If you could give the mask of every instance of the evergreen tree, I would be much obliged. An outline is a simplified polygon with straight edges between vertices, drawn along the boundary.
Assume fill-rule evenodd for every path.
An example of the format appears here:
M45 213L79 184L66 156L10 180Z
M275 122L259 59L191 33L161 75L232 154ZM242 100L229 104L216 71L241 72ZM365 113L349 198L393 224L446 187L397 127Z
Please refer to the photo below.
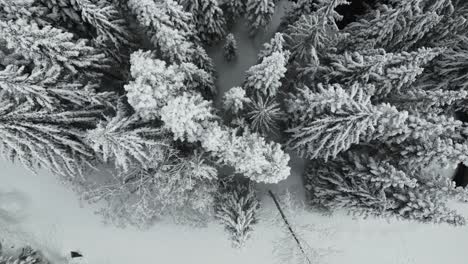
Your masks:
M78 107L83 107L89 105L104 105L111 95L110 93L102 93L96 94L94 91L94 86L90 85L85 86L78 82L71 80L69 84L67 80L62 78L60 71L60 67L56 65L48 69L35 67L29 75L24 66L19 67L14 65L9 65L2 71L0 71L0 89L5 95L19 103L26 102L36 105L48 110L60 109L65 107L68 108L73 106Z
M183 11L183 7L173 0L158 2L151 0L129 0L128 3L129 8L136 17L138 22L145 27L152 43L159 49L161 56L173 62L182 62L190 59L189 53L193 48L193 44L189 40L192 36L194 29L192 22L192 14Z
M332 49L342 40L344 36L339 30L335 20L341 20L341 16L334 10L337 6L349 3L345 0L326 0L321 2L317 6L317 11L309 15L302 16L295 22L289 25L285 31L288 40L287 44L287 48L291 53L291 57L299 63L302 64L311 64L312 67L319 68L320 56L331 53Z
M259 132L265 135L271 132L275 132L278 128L278 123L284 119L284 114L279 104L273 100L269 98L264 99L259 96L248 105L248 111L246 115L249 119L251 125L250 126L253 131Z
M217 73L216 72L214 64L212 60L208 55L203 47L199 45L197 45L193 51L191 60L193 64L194 64L199 68L203 70L209 74L213 80L213 83L216 78Z
M215 123L211 123L201 136L201 143L203 148L212 152L214 156L218 157L219 161L223 164L233 167L236 173L243 175L255 182L276 183L287 178L291 172L288 166L290 156L283 151L280 144L272 142L266 142L264 138L257 134L246 131L242 134L238 135L237 129L224 128Z
M380 5L378 9L373 12L368 14L358 21L350 24L345 30L352 36L346 45L354 45L353 49L357 50L371 48L384 48L389 52L397 50L408 50L421 40L423 36L431 31L442 19L440 12L446 5L450 1L442 0L435 4L418 0L400 1L393 1L394 5Z
M355 213L363 213L367 215L394 216L426 222L447 222L451 224L464 224L464 219L446 205L452 194L465 192L453 188L453 184L441 178L427 175L427 167L448 167L467 162L466 155L466 125L450 117L454 111L461 109L466 96L460 67L463 63L463 37L455 37L457 30L464 30L461 14L465 12L462 7L456 11L452 8L460 3L441 0L437 1L390 1L386 4L378 3L377 9L363 16L340 31L333 19L340 19L333 11L339 1L324 1L316 6L317 11L298 18L286 31L286 48L292 52L287 72L300 78L291 85L296 88L286 101L290 124L288 145L304 156L313 159L311 170L306 176L313 204L332 209L344 207ZM453 28L454 34L442 32L445 28ZM410 183L387 183L399 179ZM459 26L449 24L459 20ZM460 59L455 58L454 53L460 53Z
M225 44L224 45L223 49L224 53L224 57L227 61L231 61L236 58L237 54L237 43L233 34L231 33L227 35Z
M41 28L35 23L29 23L21 18L17 20L6 22L0 20L0 28L1 38L7 42L7 47L12 49L34 62L35 65L46 67L53 65L61 66L61 70L68 71L73 74L84 73L92 77L99 76L98 71L108 67L105 55L95 48L87 46L87 40L81 39L75 42L73 39L73 34L64 31L50 26L46 26Z
M306 16L312 14L316 9L318 5L319 0L298 0L294 1L291 2L293 2L291 6L287 11L285 15L281 18L281 22L279 27L279 31L281 31L285 30L288 26L293 24L302 16Z
M174 134L174 140L181 139L190 142L194 142L198 141L208 125L214 119L213 110L209 101L204 100L199 94L194 94L185 93L168 101L166 105L161 110L161 119L164 123L164 127L166 128Z
M268 182L277 182L289 176L289 169L287 165L289 161L289 156L283 152L280 145L272 142L267 142L257 134L245 133L239 136L236 130L220 125L211 106L212 102L204 99L196 91L190 90L190 86L186 85L187 76L183 74L183 68L194 64L173 65L167 66L165 62L154 58L150 52L139 51L132 54L131 59L132 65L131 69L132 75L135 79L125 86L130 104L144 120L162 120L165 128L173 134L175 139L191 143L200 142L202 147L212 155L218 158L220 162L234 168L237 172L255 181Z
M281 86L281 79L285 76L286 70L286 65L287 59L284 53L274 52L269 56L264 58L261 63L253 66L247 71L247 77L245 82L243 86L250 90L257 91L266 96L268 95L275 96Z
M270 42L263 44L263 49L259 51L258 57L258 61L260 64L262 60L266 57L270 56L274 53L277 52L285 54L286 62L289 58L289 51L286 51L285 46L284 48L285 44L284 34L280 33L276 33L273 37L270 41Z
M226 19L231 25L244 15L244 14L246 10L246 1L244 0L226 0L221 6L221 7L224 11L224 12Z
M247 103L251 102L250 97L249 99L246 95L246 91L241 87L233 87L224 94L224 98L223 105L225 110L228 110L235 114L237 114L242 110L244 109Z
M255 35L260 29L264 29L270 22L273 16L275 9L275 4L274 0L247 0L246 7L246 12L248 24L250 31L251 36Z
M243 247L253 231L253 226L258 222L257 217L257 213L260 206L253 188L252 184L246 184L236 183L236 186L227 189L221 194L215 210L216 211L215 216L225 227L226 231L230 233L233 246L239 248Z
M60 111L52 113L42 110L35 109L26 103L17 105L4 99L0 112L0 148L4 157L13 161L17 160L32 170L40 168L45 168L59 175L74 177L81 174L84 168L92 162L94 158L93 151L83 142L85 128L93 126L97 121L96 117L100 115L101 111L89 109L85 109L76 111Z
M131 40L130 33L125 21L115 5L107 0L96 2L88 0L74 0L81 13L81 18L95 28L98 40L104 46L109 42L113 47L119 50L124 46L129 45Z
M297 97L289 99L288 103L289 107L288 111L294 120L288 132L291 133L288 145L303 155L312 158L324 158L335 157L339 153L348 149L354 144L369 142L376 139L384 141L400 133L403 129L408 113L404 111L400 112L393 106L386 104L373 105L370 100L370 96L364 92L364 88L356 84L345 90L340 85L334 84L325 89L322 85L317 86L318 92L314 93L307 88L303 89Z
M368 55L361 55L358 51L348 55L347 51L343 55L333 56L331 59L329 72L326 78L334 82L346 84L351 84L357 81L367 84L372 84L375 88L373 95L373 99L380 99L390 94L398 94L403 90L407 90L408 86L415 82L417 78L424 71L423 67L435 57L441 53L441 49L430 49L422 48L412 52L404 52L396 54L391 53L387 53L383 50L377 50L365 51L371 53Z
M201 81L203 84L203 76L209 79L206 82L213 80L204 71L199 69L191 63L183 63L179 65L175 64L168 65L163 61L155 58L154 54L150 52L137 51L131 55L131 75L135 79L125 86L129 103L142 118L146 120L154 119L160 117L160 111L170 99L189 89L194 89L199 86Z
M306 175L306 187L310 192L312 203L329 209L344 208L356 214L383 216L392 216L424 222L430 222L439 223L444 222L455 225L461 225L465 223L465 219L447 206L447 202L452 199L458 200L460 192L448 181L442 177L420 178L397 169L389 163L380 161L372 158L367 155L352 154L342 156L321 166L319 162L314 162L309 168Z
M59 25L65 29L77 32L81 34L87 34L86 32L90 29L88 23L83 23L83 19L78 5L75 1L65 0L63 1L59 0L38 0L34 1L36 6L46 8L45 17L48 23L52 23L56 25Z
M207 44L214 44L221 40L225 35L226 27L226 23L222 9L219 6L217 0L181 0L185 7L186 11L192 14L194 19L196 28L198 32L198 35L203 42Z
M39 0L37 1L30 1L31 5L30 10L40 10L41 14L40 19L50 24L59 25L66 29L78 34L83 37L89 38L93 38L98 46L104 48L110 52L114 49L121 51L123 47L129 45L131 38L127 23L120 12L118 6L111 0L89 1L91 0L77 0L73 1L69 0L58 1L54 0Z
M166 219L172 219L178 223L204 225L212 213L216 188L214 180L217 176L217 172L215 168L208 164L202 155L196 153L183 157L176 150L172 149L153 162L152 167L146 169L136 166L130 171L115 175L102 184L88 184L83 192L83 198L91 203L106 202L99 212L106 221L119 226L134 225L141 228L148 228L155 220Z
M48 12L48 8L40 6L33 6L33 1L27 1L5 0L0 0L0 20L5 21L10 21L22 18L23 19L31 20L40 25L44 25L48 23L44 18Z
M164 130L158 127L145 126L137 115L133 115L127 116L124 111L119 109L116 116L104 121L99 122L95 128L86 132L86 142L96 153L101 155L104 162L114 160L116 167L126 172L132 170L136 166L143 169L148 169L153 166L155 161L161 160L171 148L171 143L167 134Z

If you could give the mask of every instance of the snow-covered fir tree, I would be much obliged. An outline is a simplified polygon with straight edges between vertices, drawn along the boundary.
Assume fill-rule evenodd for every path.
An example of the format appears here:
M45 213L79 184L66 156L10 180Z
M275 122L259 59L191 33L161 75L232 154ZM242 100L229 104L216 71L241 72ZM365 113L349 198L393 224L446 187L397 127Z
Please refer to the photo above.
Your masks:
M314 203L330 209L344 207L354 211L372 211L374 215L387 216L391 215L420 221L445 222L452 224L464 224L464 218L446 207L451 191L445 192L453 183L438 176L428 177L425 169L432 166L454 167L459 163L465 163L466 127L462 122L456 121L451 117L458 110L467 96L463 85L455 85L453 89L447 87L443 69L452 74L450 80L458 80L457 66L450 68L452 64L445 59L460 50L462 41L450 34L435 36L440 29L451 27L445 24L454 21L446 14L454 14L453 7L460 7L459 15L465 4L443 0L435 2L419 1L394 1L384 4L379 2L374 9L340 31L335 21L341 17L333 11L336 6L345 2L329 0L320 2L310 14L298 18L285 29L286 47L292 52L287 74L298 75L297 81L288 83L295 88L286 101L289 118L289 147L297 151L303 156L313 159L313 171L305 176L311 180L307 187ZM377 169L383 172L398 172L399 176L417 185L404 185L399 189L376 183L384 180L382 174L370 176L377 168L365 168L371 164L367 155L374 157L386 168ZM465 26L453 26L455 32ZM436 192L434 185L443 188ZM386 181L394 176L385 176ZM441 202L436 205L433 199Z
M217 170L207 162L203 155L198 153L192 153L187 156L183 156L173 147L153 161L151 168L144 169L136 164L129 171L110 177L102 185L88 184L83 191L83 198L92 203L105 202L106 206L101 208L99 212L105 220L119 226L134 225L141 228L147 228L155 221L163 219L171 219L177 223L186 224L205 225L207 219L211 217L213 213L214 199L216 191L216 184Z
M121 105L113 118L109 117L105 120L100 121L94 129L87 131L86 138L86 142L95 152L101 156L104 162L114 161L117 168L125 172L135 169L135 165L146 170L154 165L154 161L161 160L163 156L170 152L172 148L168 133L159 127L150 126L148 123L144 124L136 114L130 115L126 114Z
M365 90L374 89L370 87L361 87L358 83L351 86L347 92L340 85L336 84L325 88L319 84L317 93L312 92L309 88L304 88L296 97L289 99L288 104L290 106L288 110L294 120L292 127L287 131L290 133L289 146L305 156L312 158L323 158L334 157L339 153L348 149L354 144L368 142L380 138L384 141L404 130L404 124L408 116L407 111L400 112L393 105L385 104L373 105L370 100L370 96L366 94Z
M190 60L190 52L193 48L193 44L190 40L195 30L192 21L192 14L184 11L183 7L173 0L162 1L146 0L142 1L138 0L128 0L128 6L140 24L145 27L146 32L154 46L159 49L161 56L173 62L178 62Z
M290 25L294 24L298 19L302 16L310 15L313 11L316 11L318 5L318 1L316 0L297 0L295 1L291 1L292 3L291 7L287 10L286 14L282 17L281 22L279 26L279 30L282 31Z
M347 45L355 45L354 49L383 48L389 52L397 50L409 50L415 45L428 33L441 22L442 18L441 11L445 9L448 5L452 5L449 1L445 0L437 1L438 3L434 4L429 1L410 0L408 1L393 1L393 4L380 4L378 8L372 12L364 16L363 19L350 24L345 30L351 36Z
M132 54L132 64L131 71L134 79L125 87L130 104L144 120L162 120L165 128L173 134L175 139L191 143L200 142L203 148L219 159L219 162L232 167L239 173L254 181L265 182L277 182L289 176L289 156L282 150L280 145L274 142L267 142L259 135L246 132L238 136L237 130L227 127L220 123L212 107L212 102L203 98L196 90L190 90L190 85L185 84L191 80L183 72L184 65L193 67L195 65L189 63L166 66L165 62L154 58L151 52L138 51ZM233 153L246 153L239 156Z
M29 73L26 72L25 66L7 65L4 70L0 71L0 88L4 95L20 103L27 101L32 104L50 110L64 108L65 105L78 107L85 105L104 105L111 95L110 93L96 93L93 85L84 85L72 79L62 78L61 73L61 67L57 65L48 68L36 67Z
M271 132L276 132L279 127L279 122L284 119L285 115L280 106L280 104L273 99L268 97L264 100L262 96L257 96L248 105L247 116L249 120L250 126L253 131L259 132L265 135Z
M215 216L221 224L225 226L226 231L230 234L232 245L237 248L243 247L253 231L254 225L258 223L257 215L260 205L253 186L251 183L244 184L240 183L236 183L236 185L225 189L218 199L215 212Z
M146 120L150 120L159 117L161 110L170 99L187 90L190 88L194 89L207 82L211 88L212 84L211 76L191 63L169 64L162 60L155 58L155 53L139 51L132 54L131 59L131 74L134 80L125 86L129 103L142 118Z
M2 37L7 43L8 48L13 49L38 66L48 67L50 65L59 65L63 71L68 71L74 74L83 73L92 77L99 76L99 70L108 68L106 56L97 49L87 45L87 40L83 39L76 41L73 40L73 34L51 26L40 27L33 22L29 22L23 19L19 19L14 21L0 21L0 32Z
M233 34L231 33L227 35L226 40L226 41L223 48L224 54L223 54L225 59L228 61L230 61L234 60L237 56L237 43L235 38Z
M239 113L240 111L244 109L247 104L247 103L251 102L251 99L247 97L246 92L242 87L233 87L226 92L223 99L223 106L225 110L230 111L235 114Z
M199 38L206 44L214 44L218 42L225 37L226 31L226 23L222 9L220 8L217 0L178 0L185 6L185 10L191 14L192 14L195 23L195 27L198 33Z
M257 63L247 70L245 80L237 80L243 87L235 87L215 98L217 87L215 65L204 47L225 41L223 51L227 60L235 59L237 43L233 33L226 35L228 28L244 16L251 36L268 27L275 11L276 0L127 0L0 0L0 149L5 158L22 163L33 170L43 168L63 177L90 202L105 202L101 214L112 223L146 226L159 219L172 218L179 222L205 222L216 213L228 227L238 245L244 243L252 229L257 205L253 187L236 182L230 191L222 194L224 205L215 209L215 197L224 178L216 169L225 165L245 180L266 183L276 183L290 176L289 156L282 148L294 151L311 164L305 176L308 200L314 205L331 210L342 208L365 215L394 216L423 222L465 224L464 218L446 205L452 200L468 201L465 189L457 188L451 180L427 171L433 167L455 167L461 163L468 165L468 125L454 118L467 116L468 2L460 0L382 0L370 5L350 23L347 19L337 27L342 17L336 10L350 2L343 0L297 0L293 2L272 38L257 55ZM268 140L274 133L284 145Z
M233 24L240 18L245 14L246 8L246 1L244 0L225 0L221 5L221 7L224 11L225 17L228 22L228 24Z
M319 162L313 163L308 169L306 176L306 188L311 191L311 200L314 204L331 209L344 208L356 214L404 218L418 221L439 223L444 222L456 225L465 224L465 219L453 210L448 207L447 203L450 199L459 200L468 193L456 189L449 180L441 176L428 176L424 178L399 170L390 163L373 158L366 154L359 154L359 152L351 152L332 161L327 162L327 166L320 165Z
M261 63L253 66L247 71L247 77L244 86L247 89L255 90L264 95L275 96L281 86L281 80L285 75L286 71L287 55L281 52L273 52L270 56L264 57Z
M248 26L250 30L250 33L253 37L259 30L263 30L270 22L273 16L275 9L275 0L247 0L246 7L246 17L248 22Z
M92 127L97 121L98 117L102 114L100 110L87 109L72 111L60 111L50 112L35 108L26 102L18 105L7 99L3 99L0 111L0 146L3 156L7 159L20 162L30 169L35 170L39 168L46 168L59 175L71 177L75 177L81 174L86 165L91 165L94 158L93 152L84 142L84 135L86 127Z
M286 51L285 47L285 43L284 34L279 32L274 35L268 43L263 44L263 48L260 51L258 55L258 61L260 64L262 60L266 57L270 56L275 52L283 53L286 61L289 59L289 51Z

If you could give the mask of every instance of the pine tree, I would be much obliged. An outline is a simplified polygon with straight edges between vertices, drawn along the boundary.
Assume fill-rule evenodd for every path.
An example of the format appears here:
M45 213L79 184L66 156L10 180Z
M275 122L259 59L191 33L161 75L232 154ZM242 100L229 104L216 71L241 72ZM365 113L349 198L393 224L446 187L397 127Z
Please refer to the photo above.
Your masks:
M35 67L29 75L24 66L19 67L14 65L9 65L2 71L0 71L0 88L4 93L4 95L19 103L26 102L36 105L48 110L52 110L66 107L81 107L89 105L104 105L110 99L111 93L102 93L96 94L94 90L94 86L90 85L85 86L73 80L68 81L61 76L60 67L57 65L47 69Z
M190 59L190 51L193 50L193 43L190 42L194 29L192 22L192 15L183 11L183 7L173 0L158 2L151 0L129 0L128 3L129 8L136 17L138 22L145 27L153 45L159 49L162 56L173 62L182 62Z
M315 93L305 87L297 97L289 99L288 103L289 107L288 111L294 119L292 126L288 131L291 135L287 145L305 156L312 158L324 158L335 157L339 153L348 149L355 144L369 142L374 139L384 141L402 132L405 127L405 122L408 117L408 113L404 111L400 112L393 106L386 104L373 105L370 100L370 96L364 92L364 88L356 84L345 90L339 85L335 84L326 88L320 85L317 88L319 92Z
M244 109L247 104L248 103L252 101L246 95L246 91L241 87L234 87L230 89L224 94L223 101L223 105L224 109L230 111L235 114L237 114L242 110Z
M215 216L225 227L226 231L230 233L233 247L239 248L243 247L253 231L253 226L258 222L257 217L257 213L260 206L253 188L252 184L243 184L237 183L235 187L227 190L221 194L216 206L215 211L216 211Z
M242 134L238 135L237 129L226 128L222 127L215 123L211 123L209 127L205 130L200 139L202 147L217 157L220 163L233 167L236 173L243 175L253 181L257 182L276 183L288 177L290 173L290 169L288 166L290 156L283 151L280 144L273 142L266 142L264 138L257 134L246 131Z
M131 55L131 74L134 79L124 87L127 92L128 102L144 120L150 120L160 117L160 111L170 99L189 89L194 89L202 83L207 83L212 80L207 73L199 69L191 63L173 64L168 65L163 61L155 58L154 54L150 52L137 51ZM204 76L209 79L204 80ZM211 88L214 84L210 83Z
M379 6L379 9L365 16L359 21L350 24L345 30L352 36L346 45L354 45L353 50L372 48L384 48L389 52L397 50L401 50L405 51L410 49L417 43L441 21L442 16L438 14L444 6L441 2L449 2L444 0L438 1L439 4L424 3L419 0L411 0L407 1L394 1L394 5L387 5L383 4Z
M284 114L279 104L270 98L263 99L262 97L257 97L257 99L251 101L251 102L248 106L248 111L246 115L249 119L251 126L252 130L260 133L265 135L271 132L275 132L278 128L278 123L284 119Z
M183 4L185 7L186 11L192 14L194 19L198 35L203 42L210 45L216 43L222 39L225 35L226 27L226 23L222 9L219 6L217 0L182 0Z
M415 82L418 76L421 75L427 63L440 54L443 50L422 48L412 52L404 52L396 54L392 53L387 53L383 50L377 50L365 51L371 53L368 55L363 55L358 52L350 54L346 52L342 55L332 57L328 74L326 78L333 82L337 82L345 84L350 84L357 81L367 84L372 84L375 88L373 95L373 99L385 97L390 94L397 94L404 90L407 90L408 86Z
M136 166L143 169L148 169L153 166L155 161L161 160L171 148L171 143L167 134L163 129L156 127L152 127L143 123L137 115L126 115L121 105L115 117L99 122L95 128L86 132L86 142L96 153L101 155L103 162L114 161L117 168L127 172L131 170Z
M33 6L33 2L29 1L4 0L3 0L0 0L0 20L5 21L10 21L18 19L24 19L31 20L40 25L45 25L48 23L44 18L48 12L48 9L45 7L37 6Z
M274 0L247 0L246 7L246 12L248 24L250 31L251 36L255 35L259 30L265 28L270 22L273 16L275 9L275 4Z
M217 73L216 72L214 64L212 60L208 55L203 47L199 45L197 45L193 51L191 61L194 64L199 68L203 70L209 74L213 80L213 83L216 78Z
M317 8L318 0L295 0L297 1L293 1L292 6L287 11L285 15L281 18L281 22L279 27L279 31L281 31L285 30L288 26L293 24L302 16L306 16L312 14Z
M205 100L198 94L183 93L182 95L176 97L168 102L161 110L161 119L164 123L164 127L166 128L174 134L174 140L181 139L190 142L194 142L198 141L208 125L215 117L212 112L214 112L209 102Z
M257 134L245 133L241 136L237 135L237 131L219 124L218 119L212 108L212 102L203 98L186 83L189 78L184 72L184 67L196 67L189 63L178 65L171 65L167 66L165 62L155 58L151 52L138 51L131 55L131 71L134 78L126 87L129 103L144 120L162 120L165 128L173 134L175 139L191 143L200 142L202 147L222 163L232 167L240 174L255 181L268 182L277 182L289 176L289 169L287 165L289 161L289 156L283 152L280 145L272 142L267 142ZM245 153L242 155L238 155L233 153Z
M34 5L39 7L46 8L45 16L44 17L49 24L59 25L65 29L83 34L89 34L87 31L91 29L89 24L84 23L79 7L75 1L65 0L38 0L34 1Z
M284 53L274 52L269 56L264 58L261 63L253 66L247 71L247 77L245 82L243 86L250 90L257 91L266 96L275 96L281 86L281 79L285 76L286 70L286 65L287 59Z
M4 157L13 161L17 160L33 171L39 168L45 168L59 175L70 177L75 177L81 174L83 170L86 166L91 165L94 158L93 151L83 142L84 132L84 128L91 127L97 122L97 118L102 112L98 110L86 109L75 111L61 111L52 113L42 110L35 109L29 104L25 103L17 105L4 99L0 112L0 148Z
M421 178L397 169L389 163L380 161L361 154L353 155L349 154L328 162L325 166L315 162L309 168L306 175L306 186L315 204L330 209L345 208L356 214L383 216L391 216L420 221L439 223L444 222L455 225L461 225L465 223L465 219L447 206L447 202L452 199L458 199L460 192L448 181L442 177Z
M462 36L457 38L457 43L440 54L440 56L436 57L429 66L425 68L425 72L423 72L421 78L418 79L415 86L426 91L431 90L441 89L446 92L453 91L458 91L462 92L466 89L468 81L464 73L464 69L468 63L467 59L468 51L468 39ZM464 97L456 97L460 99Z
M310 171L305 176L312 203L329 209L344 208L356 214L384 216L394 216L426 222L464 224L465 220L447 206L449 199L459 199L452 194L467 193L440 176L428 175L428 168L453 167L460 163L467 163L466 146L467 131L465 124L452 118L453 113L461 109L466 97L462 69L465 46L463 37L456 36L466 27L461 16L466 10L456 2L442 0L438 1L391 1L386 4L378 3L376 9L339 31L332 19L340 19L332 10L339 1L325 1L316 6L317 11L297 18L295 23L286 29L286 48L292 52L287 73L299 78L291 85L297 89L292 92L286 102L290 122L288 146L304 156L313 159ZM453 29L453 33L444 32L444 29ZM454 6L461 7L455 11Z
M115 175L102 184L89 184L83 192L83 198L91 203L106 202L99 212L106 221L119 226L134 225L140 228L148 228L155 220L170 219L179 223L188 224L204 225L212 213L216 188L214 180L217 176L217 172L215 168L208 164L201 154L195 153L186 157L182 156L174 148L152 164L152 168L144 169L136 165L133 170Z
M246 1L244 0L226 0L221 6L221 7L224 11L225 16L227 21L230 22L227 24L234 24L237 20L243 16L246 10Z
M61 70L68 71L73 74L84 73L92 77L100 76L97 71L108 67L105 55L94 48L87 45L87 40L81 39L75 42L73 39L73 34L64 31L50 26L46 26L41 28L35 23L29 23L22 19L17 19L19 20L6 22L0 20L0 32L2 37L7 43L7 47L13 49L28 59L32 60L35 65L46 67L53 65L59 65Z
M283 53L287 61L289 58L290 53L285 48L285 43L284 34L282 33L275 33L275 35L271 38L270 42L263 44L263 49L259 51L258 57L258 61L260 64L262 60L266 57L270 56L274 53L276 52Z
M231 61L236 58L237 54L237 43L233 34L231 33L227 35L226 40L226 41L223 48L224 52L224 57L227 61Z
M312 64L313 67L319 67L320 56L330 53L332 48L336 46L344 37L336 24L336 20L340 20L341 16L335 11L335 7L349 3L345 0L326 0L317 5L317 11L309 15L302 16L294 23L289 25L285 31L288 40L287 44L287 48L291 53L291 57L298 62L302 64Z

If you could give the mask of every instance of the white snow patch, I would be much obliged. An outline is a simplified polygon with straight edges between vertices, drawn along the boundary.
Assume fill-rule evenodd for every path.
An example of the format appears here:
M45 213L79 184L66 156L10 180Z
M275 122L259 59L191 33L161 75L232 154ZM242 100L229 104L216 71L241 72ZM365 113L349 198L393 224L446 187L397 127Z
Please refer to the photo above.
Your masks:
M24 209L24 219L14 225L15 230L20 230L33 240L33 246L40 246L57 253L56 258L65 257L72 250L79 250L84 254L89 264L122 264L151 262L158 263L184 264L189 263L210 263L236 264L241 263L264 264L277 263L278 258L272 252L275 242L281 233L280 227L271 223L272 215L276 214L272 203L268 196L264 196L262 213L260 223L256 228L252 238L243 250L232 249L225 233L221 226L211 223L205 228L195 228L161 223L148 230L143 231L130 228L121 229L116 227L104 225L90 206L81 207L76 194L58 183L57 179L46 172L40 172L40 175L32 175L28 170L5 161L1 161L2 191L14 191L27 197L30 202ZM300 212L296 215L289 215L291 221L298 225L307 224L330 231L329 235L317 241L317 237L323 234L303 230L311 246L319 248L331 247L338 252L327 257L327 263L334 264L350 263L361 264L416 264L465 263L465 248L468 243L468 227L452 227L445 225L418 224L406 221L388 221L372 219L355 219L344 214L336 214L330 217L308 212ZM468 217L467 206L456 205L462 209ZM290 186L288 181L282 184Z

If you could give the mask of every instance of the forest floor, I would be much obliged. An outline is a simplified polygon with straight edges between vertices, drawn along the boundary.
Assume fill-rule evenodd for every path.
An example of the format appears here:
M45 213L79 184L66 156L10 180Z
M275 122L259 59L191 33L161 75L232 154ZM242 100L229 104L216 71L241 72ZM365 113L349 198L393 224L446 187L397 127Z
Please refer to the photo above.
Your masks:
M289 237L283 240L284 228L277 223L278 215L273 203L265 191L272 189L280 198L284 206L286 196L282 196L288 189L293 195L293 200L303 200L304 193L301 181L303 161L293 156L291 177L277 185L261 185L262 209L252 237L242 250L233 249L222 226L211 222L204 228L196 228L164 223L158 223L148 230L139 230L129 227L124 229L106 225L101 220L100 216L94 214L96 208L88 205L82 206L79 202L77 194L65 187L50 173L42 171L35 175L21 166L5 161L0 161L2 183L0 187L0 241L7 247L13 246L18 247L28 243L37 248L44 249L54 259L58 260L73 250L81 250L89 264L125 264L134 263L169 264L269 264L278 263L281 259L273 250L278 245L284 248L294 244ZM340 212L329 215L301 210L299 206L294 210L286 210L287 216L311 247L326 255L316 264L417 264L466 263L466 246L468 242L468 227L453 227L445 225L420 224L406 221L355 218ZM253 40L248 38L246 25L242 22L233 27L240 53L236 62L226 63L222 57L222 45L209 50L218 68L219 104L222 94L231 87L241 84L246 70L256 63L258 50L272 35L271 30ZM279 5L270 29L274 29L284 11L284 0ZM468 218L468 208L455 204L464 213Z

